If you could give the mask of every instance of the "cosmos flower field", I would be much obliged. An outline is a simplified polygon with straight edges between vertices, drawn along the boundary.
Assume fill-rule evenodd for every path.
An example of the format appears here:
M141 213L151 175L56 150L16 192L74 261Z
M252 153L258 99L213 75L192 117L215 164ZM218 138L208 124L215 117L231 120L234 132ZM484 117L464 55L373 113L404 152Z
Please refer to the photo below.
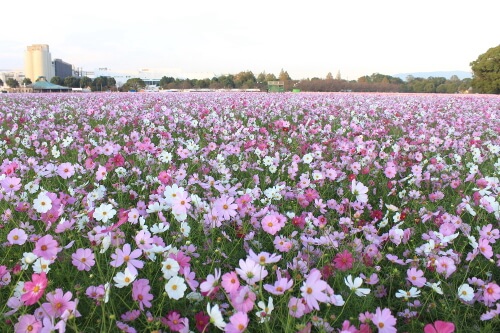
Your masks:
M0 96L0 332L485 332L500 331L500 98L496 96L371 94L158 93L81 94L10 94Z

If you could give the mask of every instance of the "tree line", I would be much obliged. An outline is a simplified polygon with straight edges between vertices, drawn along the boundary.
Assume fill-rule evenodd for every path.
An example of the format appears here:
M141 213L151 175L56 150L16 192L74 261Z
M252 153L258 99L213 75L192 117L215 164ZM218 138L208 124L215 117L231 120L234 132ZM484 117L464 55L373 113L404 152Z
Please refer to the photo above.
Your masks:
M473 74L473 78L460 79L455 75L448 79L444 77L432 77L424 78L409 76L403 80L399 78L377 73L360 77L356 80L343 80L339 71L335 77L329 72L324 78L315 77L293 81L288 72L282 69L278 75L262 72L256 76L250 71L243 71L236 74L226 74L203 79L185 79L163 76L158 84L161 89L258 89L262 91L267 91L268 81L283 81L285 91L299 90L309 92L335 92L342 91L365 92L394 92L417 93L461 93L466 92L500 94L500 45L489 50L470 63ZM51 83L73 88L85 88L90 87L92 91L126 91L143 89L147 84L140 78L131 78L122 87L117 87L115 78L102 76L92 79L88 77L67 77L63 79L56 76L51 79ZM8 78L6 84L13 89L19 87L19 82L12 78ZM26 85L32 84L30 78L25 78L21 84ZM0 86L4 85L0 79Z

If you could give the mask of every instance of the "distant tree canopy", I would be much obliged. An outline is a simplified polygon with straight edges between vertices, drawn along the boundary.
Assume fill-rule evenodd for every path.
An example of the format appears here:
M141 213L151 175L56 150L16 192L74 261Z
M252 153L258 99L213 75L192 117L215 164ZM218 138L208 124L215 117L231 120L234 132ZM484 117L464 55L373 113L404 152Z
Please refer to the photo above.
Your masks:
M147 85L145 83L142 79L138 78L130 78L132 79L128 79L126 83L122 86L122 90L127 91L133 90L138 91L142 89ZM97 77L96 81L98 79Z
M51 78L50 83L58 85L63 85L64 82L62 78L58 76L55 76Z
M500 44L499 46L488 49L485 53L480 55L476 60L470 63L473 74L472 85L475 92L481 93L500 94Z
M23 85L28 85L32 84L32 82L30 78L25 77L22 82Z
M20 86L18 81L12 78L7 78L6 81L7 86L9 86L11 88L18 88Z

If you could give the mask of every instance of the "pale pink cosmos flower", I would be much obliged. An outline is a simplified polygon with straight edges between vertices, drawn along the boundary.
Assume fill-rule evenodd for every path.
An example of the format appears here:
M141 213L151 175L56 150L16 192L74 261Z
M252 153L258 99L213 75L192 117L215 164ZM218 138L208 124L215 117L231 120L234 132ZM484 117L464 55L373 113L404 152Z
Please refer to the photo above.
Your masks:
M382 310L378 306L374 314L373 313L372 321L377 328L379 333L396 333L397 331L395 327L396 323L396 319L391 313L390 309L385 308Z
M424 286L426 282L426 278L422 275L425 273L421 270L417 270L417 269L413 267L407 270L407 280L413 285L417 287L422 287Z
M243 312L236 312L236 313L232 315L229 319L229 323L227 324L225 328L225 332L230 333L237 333L242 332L247 328L249 321L249 319L247 313Z
M171 203L172 207L172 211L176 214L186 214L187 212L191 207L191 199L188 194L188 193L183 191L178 193L175 198L173 198Z
M277 278L274 284L275 285L267 284L263 286L265 290L274 295L282 295L282 294L293 286L293 280L285 277L282 277L281 272L279 269L276 274L277 274Z
M17 191L22 188L20 187L22 186L21 182L21 178L15 177L6 177L0 181L0 184L3 188L6 193L12 193Z
M493 255L493 251L491 246L489 240L485 238L481 238L478 243L478 248L480 253L484 255L487 259L490 259Z
M272 235L274 235L283 228L286 222L286 218L282 215L277 213L272 213L268 215L267 215L262 219L261 224L263 230L268 233Z
M288 303L289 313L292 317L299 318L303 316L306 312L306 309L305 302L302 298L292 297L291 297Z
M206 281L202 282L200 285L200 290L202 293L206 293L208 297L217 287L221 276L221 271L218 267L215 270L215 275L209 274L206 279Z
M46 295L46 299L48 302L42 304L42 307L46 314L52 317L57 318L61 317L65 311L69 311L76 315L77 313L76 308L77 304L75 301L71 301L72 293L70 292L63 293L63 289L57 288L55 291L51 292Z
M240 267L235 269L239 276L246 282L251 285L264 279L268 274L267 270L262 266L251 259L247 258L246 260L240 259L239 262Z
M453 260L453 259L446 257L439 257L436 261L436 271L439 273L444 274L446 278L447 278L456 271L456 266Z
M22 229L18 228L15 228L11 230L7 236L7 239L10 245L23 245L26 241L27 240L27 236L26 232Z
M351 187L351 193L356 196L356 200L361 203L367 203L368 201L368 197L367 192L368 194L368 187L367 187L362 183L355 180L352 180Z
M42 328L42 322L39 320L33 315L29 314L26 314L19 317L19 321L14 325L14 332L17 333L23 333L40 332Z
M256 294L251 290L249 286L244 286L239 288L236 292L230 294L231 302L236 310L247 313L253 309L255 302L256 298Z
M60 164L57 169L57 172L60 177L64 179L68 179L69 178L75 174L75 170L74 166L70 163L69 162L65 162L65 163Z
M325 291L328 285L325 281L321 280L321 272L316 269L312 269L307 278L304 282L302 287L300 288L301 294L305 301L308 306L314 309L319 310L319 302L325 302L329 299Z
M281 259L281 255L274 254L271 254L267 252L260 252L259 254L255 254L255 253L251 248L249 251L249 258L262 265L276 263Z
M500 286L497 284L493 282L489 282L488 284L484 285L483 290L483 297L484 303L488 306L493 306L496 301L500 299Z
M144 262L138 259L142 256L142 250L138 249L132 251L129 243L124 244L122 249L117 248L111 256L112 260L109 264L114 267L119 267L125 262L128 268L132 275L137 275L138 273L137 269L143 268Z
M95 258L93 253L91 249L87 248L86 249L80 248L79 247L76 252L72 254L72 264L80 271L90 271L91 267L93 267L95 263Z
M225 195L221 196L223 197L217 199L214 203L214 207L213 207L217 215L221 220L226 221L237 215L237 212L238 206L234 201L236 200L232 197L229 197Z

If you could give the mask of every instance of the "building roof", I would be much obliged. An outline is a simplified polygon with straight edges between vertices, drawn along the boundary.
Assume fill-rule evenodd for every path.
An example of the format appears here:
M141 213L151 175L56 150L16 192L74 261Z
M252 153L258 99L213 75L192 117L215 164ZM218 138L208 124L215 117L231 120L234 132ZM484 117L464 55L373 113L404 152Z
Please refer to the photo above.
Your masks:
M49 82L40 80L32 84L31 86L33 89L34 90L70 90L71 88L54 84L53 84Z

